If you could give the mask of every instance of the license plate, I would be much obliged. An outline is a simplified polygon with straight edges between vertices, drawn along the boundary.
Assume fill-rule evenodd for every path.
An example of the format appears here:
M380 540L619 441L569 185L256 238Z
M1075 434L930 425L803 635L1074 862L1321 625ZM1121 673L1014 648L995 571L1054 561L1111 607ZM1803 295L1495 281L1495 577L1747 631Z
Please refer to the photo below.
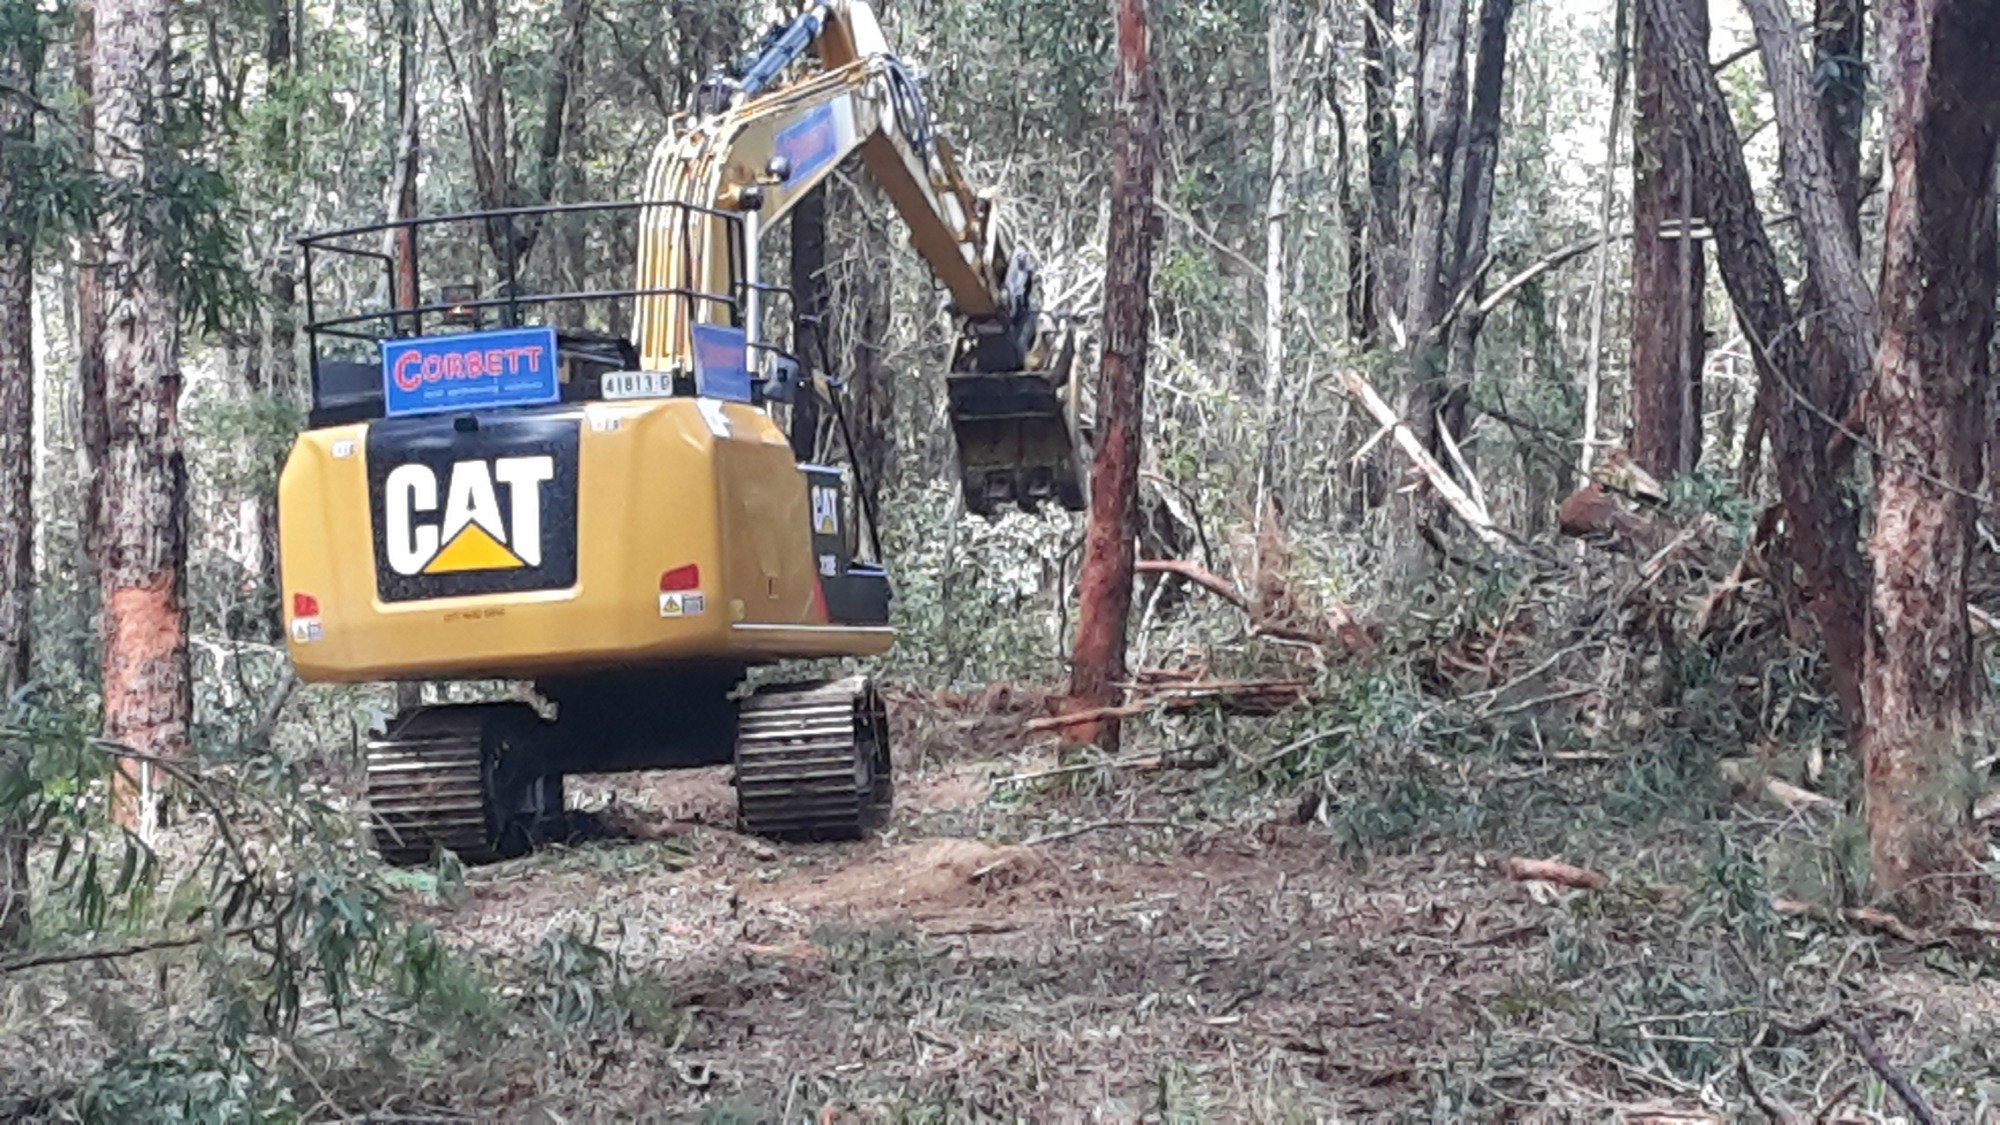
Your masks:
M612 400L640 398L671 397L673 393L671 374L666 372L638 371L629 371L603 374L601 381L601 393L603 398Z

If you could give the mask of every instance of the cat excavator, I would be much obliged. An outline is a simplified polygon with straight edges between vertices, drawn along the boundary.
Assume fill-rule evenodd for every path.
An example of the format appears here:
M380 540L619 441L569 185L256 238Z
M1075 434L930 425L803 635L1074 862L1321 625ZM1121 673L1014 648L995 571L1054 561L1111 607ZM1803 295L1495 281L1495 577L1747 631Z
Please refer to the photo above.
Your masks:
M854 464L818 464L823 447L853 445L789 433L779 421L812 403L850 432L841 385L798 343L778 344L782 289L760 276L760 239L851 157L893 204L960 326L944 381L964 504L970 512L1084 506L1073 342L1039 310L1034 263L1001 223L996 199L971 187L932 117L917 77L894 53L864 0L814 0L705 82L656 148L640 201L520 208L385 222L302 238L314 404L279 480L281 574L289 656L304 681L425 683L442 702L404 709L366 743L368 831L385 859L418 864L445 849L476 863L527 850L561 822L565 775L732 764L741 828L778 839L850 839L881 823L893 798L888 728L880 694L866 675L752 687L753 670L798 660L879 656L894 640L872 488ZM536 282L579 276L579 261L624 245L637 255L629 287ZM615 228L603 238L562 233L576 220L603 218ZM511 699L463 684L514 682Z

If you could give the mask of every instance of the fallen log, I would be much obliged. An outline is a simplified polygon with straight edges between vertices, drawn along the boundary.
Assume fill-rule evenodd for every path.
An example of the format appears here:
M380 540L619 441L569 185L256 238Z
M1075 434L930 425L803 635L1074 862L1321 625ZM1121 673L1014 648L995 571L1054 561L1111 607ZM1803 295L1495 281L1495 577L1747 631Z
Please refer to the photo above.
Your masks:
M1501 865L1504 874L1517 881L1539 881L1553 883L1578 889L1594 891L1603 889L1608 883L1607 877L1601 873L1554 860L1538 860L1521 857L1508 857Z

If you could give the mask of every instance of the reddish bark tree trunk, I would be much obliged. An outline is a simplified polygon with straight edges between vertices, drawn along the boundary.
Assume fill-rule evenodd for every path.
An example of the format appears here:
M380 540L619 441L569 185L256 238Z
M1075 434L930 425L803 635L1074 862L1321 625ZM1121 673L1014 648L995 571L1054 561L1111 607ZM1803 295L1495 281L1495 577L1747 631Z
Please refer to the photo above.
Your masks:
M1798 322L1758 208L1736 129L1707 55L1690 0L1639 0L1640 11L1655 26L1665 82L1692 156L1698 195L1713 229L1719 270L1758 359L1761 401L1783 407L1767 412L1774 441L1776 474L1796 550L1794 554L1810 588L1806 597L1826 647L1830 670L1850 737L1857 737L1865 721L1860 684L1869 583L1866 561L1860 548L1858 512L1828 444L1834 431L1824 418L1834 413L1837 373L1814 372L1796 327Z
M160 257L158 233L170 218L152 190L164 146L164 103L169 90L170 4L163 0L98 0L94 76L99 163L111 202L97 225L104 256L101 293L104 311L105 412L108 444L102 475L100 581L104 604L103 696L105 737L155 756L181 755L187 747L191 709L184 596L185 469L177 419L180 390L178 312ZM150 771L134 768L115 777L114 808L127 823L146 823L140 785Z
M1101 365L1097 401L1097 444L1091 474L1091 501L1079 587L1079 619L1070 690L1073 708L1101 707L1118 701L1117 683L1125 678L1126 642L1133 586L1138 478L1142 445L1143 394L1150 325L1149 297L1155 225L1152 188L1159 154L1159 116L1151 72L1148 0L1112 0L1116 34L1111 141L1112 164ZM1116 717L1070 727L1070 739L1116 752L1120 733Z
M1995 256L1995 162L2000 132L2000 7L1987 0L1897 0L1881 10L1886 137L1892 179L1887 205L1881 299L1883 333L1870 413L1877 446L1875 522L1869 546L1875 573L1865 690L1869 719L1860 743L1864 755L1871 854L1877 886L1919 907L1939 900L1976 862L1968 815L1971 795L1957 780L1969 761L1978 694L1966 600L1981 470L2000 257Z
M30 677L30 611L34 587L32 490L35 465L32 248L36 234L32 206L13 171L32 158L35 120L30 102L40 64L24 32L0 38L0 103L0 711ZM0 808L0 950L23 943L31 919L27 827L6 810ZM24 765L12 743L0 742L0 785Z
M1663 53L1653 41L1659 34L1642 5L1637 15L1635 55L1637 112L1634 128L1634 228L1631 345L1632 459L1662 481L1692 470L1701 451L1704 255L1701 243L1687 235L1701 216L1694 203L1692 159L1666 91ZM1709 32L1706 10L1696 3L1687 12L1705 49Z

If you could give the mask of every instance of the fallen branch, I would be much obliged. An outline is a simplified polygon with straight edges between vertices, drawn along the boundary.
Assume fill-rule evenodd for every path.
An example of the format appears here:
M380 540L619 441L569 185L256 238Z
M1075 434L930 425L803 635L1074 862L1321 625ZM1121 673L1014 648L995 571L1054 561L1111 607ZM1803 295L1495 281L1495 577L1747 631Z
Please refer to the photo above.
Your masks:
M1349 368L1343 372L1346 388L1381 425L1393 427L1393 435L1399 447L1425 477L1444 502L1474 533L1481 541L1496 549L1508 547L1510 540L1495 524L1487 511L1455 481L1423 445L1409 427L1356 370Z
M996 787L1011 784L1019 784L1052 777L1101 770L1115 770L1126 769L1148 771L1160 769L1164 763L1163 756L1155 754L1138 757L1093 761L1041 770L1013 774L995 779L993 783Z
M1607 877L1601 873L1553 860L1537 860L1520 857L1508 857L1501 865L1503 871L1508 877L1517 881L1544 881L1578 889L1594 891L1603 889L1608 883Z
M1868 1064L1896 1094L1920 1125L1940 1125L1941 1120L1922 1095L1902 1072L1884 1054L1865 1021L1854 1021L1830 1015L1820 1017L1801 1027L1795 1028L1776 1023L1780 1029L1796 1037L1810 1037L1829 1027L1841 1031Z
M1179 828L1184 826L1170 819L1147 819L1102 820L1091 822L1070 828L1036 836L1022 842L1020 847L1030 847L1069 839L1097 831L1118 828Z
M1246 612L1250 611L1248 600L1228 581L1208 570L1190 561L1173 559L1149 559L1136 562L1135 571L1139 573L1163 573L1177 575L1204 589Z
M191 947L216 938L227 939L239 938L269 927L271 922L241 926L215 933L198 934L138 943L36 954L0 961L0 976L32 968L97 960L116 960L156 952Z
M1071 726L1139 716L1155 710L1187 711L1207 702L1220 703L1230 710L1254 714L1269 714L1300 702L1306 695L1309 685L1299 680L1270 680L1266 681L1198 681L1176 684L1125 683L1118 686L1136 693L1145 693L1147 697L1122 704L1093 707L1030 720L1024 728L1031 733L1063 729Z

